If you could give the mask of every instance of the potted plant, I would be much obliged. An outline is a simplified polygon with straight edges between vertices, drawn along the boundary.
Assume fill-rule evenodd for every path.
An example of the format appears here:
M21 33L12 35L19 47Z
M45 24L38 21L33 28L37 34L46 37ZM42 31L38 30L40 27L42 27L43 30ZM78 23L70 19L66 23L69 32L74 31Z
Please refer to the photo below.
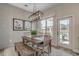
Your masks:
M37 35L37 31L36 30L32 30L31 33L32 37L36 36Z

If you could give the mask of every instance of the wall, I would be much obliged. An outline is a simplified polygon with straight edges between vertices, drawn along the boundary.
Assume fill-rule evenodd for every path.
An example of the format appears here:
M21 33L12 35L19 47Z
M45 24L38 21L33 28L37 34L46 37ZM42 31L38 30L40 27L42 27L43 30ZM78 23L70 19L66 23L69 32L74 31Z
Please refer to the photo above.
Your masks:
M60 20L58 19L65 16L69 16L69 15L73 16L73 28L72 26L73 31L72 29L73 33L72 31L73 36L72 37L70 46L72 47L69 47L75 51L75 52L79 52L79 12L78 14L79 10L79 4L75 4L71 3L73 4L69 3L71 4L65 3L67 4L60 4L55 6L51 8L47 11L45 11L44 15L44 19L46 17L55 15L54 18L54 22L57 22L55 21ZM54 38L52 43L54 43L54 45L57 45L57 40L58 39ZM55 23L54 31L55 33L57 29L57 27L56 29L57 23ZM54 37L56 37L56 32L54 35Z
M27 17L29 14L29 12L23 10L15 7L8 4L0 4L0 49L3 48L11 46L13 46L13 43L19 41L23 40L21 39L21 35L22 37L24 34L24 32L27 36L26 31L13 31L13 25L12 21L14 21L12 19L14 18L27 19ZM70 44L71 48L72 49L77 52L79 52L79 12L78 14L79 10L79 4L60 4L58 5L57 5L53 7L46 11L44 11L45 13L44 14L44 18L47 18L49 16L54 16L54 22L58 22L57 21L58 19L62 17L72 15L73 17L73 29L72 27L73 31L73 35L72 40L73 43ZM56 32L57 26L56 28L57 24L58 23L55 23L54 26L54 31L55 35L54 33L54 38L52 43L55 45L57 45L57 40L56 35L57 33Z
M20 41L22 41L22 38L21 38L24 34L28 34L27 33L26 31L13 31L13 20L11 19L16 18L27 20L27 18L30 13L26 11L16 7L12 6L8 4L0 4L0 49L3 48L10 47L8 46L13 46L13 43Z

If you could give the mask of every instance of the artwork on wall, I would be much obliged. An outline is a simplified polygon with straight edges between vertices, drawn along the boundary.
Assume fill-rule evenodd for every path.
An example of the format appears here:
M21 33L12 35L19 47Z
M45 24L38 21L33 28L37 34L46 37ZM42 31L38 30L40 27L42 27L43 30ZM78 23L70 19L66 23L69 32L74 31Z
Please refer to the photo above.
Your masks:
M24 29L23 26L23 20L19 19L13 18L13 30L16 31L22 31Z
M31 29L31 22L29 21L24 21L24 30L26 31L30 31Z
M31 29L31 22L26 20L19 19L15 18L13 18L13 31L30 31Z

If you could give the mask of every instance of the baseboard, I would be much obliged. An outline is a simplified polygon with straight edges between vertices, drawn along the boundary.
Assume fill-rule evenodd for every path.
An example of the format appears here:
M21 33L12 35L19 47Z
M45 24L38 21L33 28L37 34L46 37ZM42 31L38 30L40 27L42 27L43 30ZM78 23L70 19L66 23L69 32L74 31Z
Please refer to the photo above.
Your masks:
M50 45L55 48L60 48L60 46Z
M52 45L52 47L59 49L61 49L61 48L65 50L65 51L69 51L73 54L79 55L79 50L75 49L71 49L59 46Z
M72 50L72 51L77 54L79 55L79 50L75 49Z
M72 49L67 48L59 46L52 45L52 47L59 48L61 48L65 50L68 50L72 51Z

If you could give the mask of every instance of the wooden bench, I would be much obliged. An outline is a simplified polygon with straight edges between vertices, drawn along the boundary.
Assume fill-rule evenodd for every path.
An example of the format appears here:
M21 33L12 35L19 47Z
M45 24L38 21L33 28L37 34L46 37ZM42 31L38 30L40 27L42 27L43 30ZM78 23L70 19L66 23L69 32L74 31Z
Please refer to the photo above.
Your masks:
M17 42L16 44L15 42L15 49L18 53L19 56L34 56L35 55L35 51L31 48L25 45L21 42Z

